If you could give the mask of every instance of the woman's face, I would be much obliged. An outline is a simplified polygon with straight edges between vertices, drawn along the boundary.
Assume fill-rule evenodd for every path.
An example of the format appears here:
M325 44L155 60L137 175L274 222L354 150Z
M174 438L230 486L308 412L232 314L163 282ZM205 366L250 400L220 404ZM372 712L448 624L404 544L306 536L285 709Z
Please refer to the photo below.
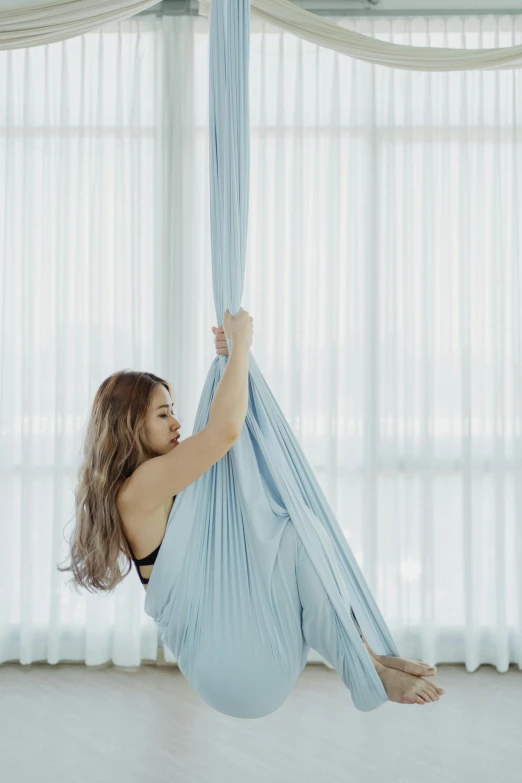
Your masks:
M163 385L159 385L154 392L148 414L146 424L146 437L151 448L159 455L166 454L178 445L171 442L179 435L180 424L173 414L173 404L168 391Z

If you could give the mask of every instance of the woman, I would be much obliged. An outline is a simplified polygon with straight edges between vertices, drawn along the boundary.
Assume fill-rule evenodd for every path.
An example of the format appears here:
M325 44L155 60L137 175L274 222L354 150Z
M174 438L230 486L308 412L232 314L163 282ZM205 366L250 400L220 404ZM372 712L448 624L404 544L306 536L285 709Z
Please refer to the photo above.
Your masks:
M243 308L233 317L226 310L223 327L216 332L217 354L228 354L226 336L231 341L232 353L214 396L207 425L198 433L179 444L179 423L172 411L171 391L168 382L151 373L122 370L113 374L102 383L95 396L86 432L83 457L76 493L76 525L71 542L71 565L59 571L72 571L74 583L92 592L113 590L129 573L134 560L142 583L146 586L166 529L167 520L177 494L196 480L227 453L239 436L247 411L248 355L253 337L253 320ZM127 570L123 573L120 564L122 554L127 560Z
M223 326L215 331L217 355L228 355L226 337L233 349L213 398L207 425L198 433L179 443L179 423L173 414L170 388L167 382L152 373L127 371L117 372L104 381L96 393L86 434L84 453L76 494L76 526L71 544L71 565L59 571L72 571L75 583L91 591L111 591L131 572L133 560L145 590L162 542L176 495L195 481L226 454L238 439L245 421L248 402L248 355L253 337L253 320L242 307L236 317L224 312ZM293 526L289 524L285 538L285 557L297 578L303 638L341 673L344 665L339 642L335 613L309 558L297 539ZM435 669L422 663L397 657L375 655L358 629L390 701L401 703L425 703L438 700L444 691L421 677L435 674ZM122 555L127 559L128 570L123 574L119 562Z

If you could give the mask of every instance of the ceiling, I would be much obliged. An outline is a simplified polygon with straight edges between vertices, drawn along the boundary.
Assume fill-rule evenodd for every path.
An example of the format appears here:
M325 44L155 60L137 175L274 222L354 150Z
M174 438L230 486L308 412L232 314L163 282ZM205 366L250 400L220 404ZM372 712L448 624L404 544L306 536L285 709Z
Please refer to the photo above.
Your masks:
M522 14L522 8L520 0L290 0L300 7L320 15L356 16L449 15L508 14ZM182 13L198 13L199 4L197 0L165 0L153 7L149 11L177 14Z
M490 14L522 14L521 0L290 0L297 5L318 15L383 16L415 15ZM198 14L199 5L198 0L164 0L141 13ZM33 7L64 2L66 0L0 0L0 10L9 10Z

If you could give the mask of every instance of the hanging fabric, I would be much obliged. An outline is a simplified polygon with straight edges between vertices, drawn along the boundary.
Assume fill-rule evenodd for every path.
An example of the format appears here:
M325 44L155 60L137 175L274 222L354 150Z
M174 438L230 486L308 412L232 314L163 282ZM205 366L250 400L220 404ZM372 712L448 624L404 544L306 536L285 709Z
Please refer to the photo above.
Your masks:
M9 49L27 48L69 39L95 30L111 22L117 22L141 12L161 2L161 0L12 0L12 6L0 11L0 50Z
M457 49L401 45L380 40L354 32L296 5L289 0L251 0L252 14L266 22L312 43L373 64L409 70L442 71L519 69L522 65L522 46L486 49ZM158 4L162 0L12 0L12 6L0 11L0 50L35 46L68 39L94 30L107 23L120 21ZM199 15L209 16L210 0L200 0Z
M250 352L248 410L240 438L220 461L177 496L147 590L144 609L158 624L163 642L176 658L180 669L202 699L217 710L236 717L251 718L270 714L284 703L305 663L311 646L338 670L359 710L373 710L388 698L355 624L354 615L371 647L379 654L398 655L398 650L341 530L302 451ZM249 0L220 0L212 6L210 24L209 87L210 201L213 290L218 324L227 307L233 315L239 311L244 281L249 195L249 95L248 91L250 14ZM214 359L205 382L193 432L198 432L207 424L211 402L229 358L220 355Z
M408 70L425 71L495 70L522 68L522 45L504 48L480 49L459 49L428 47L417 47L387 42L346 29L335 23L301 8L289 0L251 0L252 15L276 27L319 46L331 49L354 58L378 65ZM211 0L200 0L199 14L207 17L211 4Z

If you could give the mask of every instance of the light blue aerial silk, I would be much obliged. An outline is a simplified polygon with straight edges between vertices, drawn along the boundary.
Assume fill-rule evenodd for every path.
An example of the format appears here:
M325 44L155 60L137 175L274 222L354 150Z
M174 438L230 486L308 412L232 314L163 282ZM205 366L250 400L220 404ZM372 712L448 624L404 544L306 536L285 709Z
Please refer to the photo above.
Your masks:
M379 654L400 655L340 527L298 443L250 352L249 359L248 410L240 438L226 455L176 498L146 593L145 610L157 623L163 644L172 651L184 676L205 702L222 713L239 718L255 718L271 714L284 703L305 664L310 647L318 651L338 672L349 690L356 709L370 711L389 700L355 624L355 618L372 649ZM213 289L217 323L222 323L225 308L235 315L240 309L244 281L249 195L249 60L250 0L213 0L210 15L210 192ZM206 427L214 394L229 358L216 355L208 373L197 412L193 434Z

